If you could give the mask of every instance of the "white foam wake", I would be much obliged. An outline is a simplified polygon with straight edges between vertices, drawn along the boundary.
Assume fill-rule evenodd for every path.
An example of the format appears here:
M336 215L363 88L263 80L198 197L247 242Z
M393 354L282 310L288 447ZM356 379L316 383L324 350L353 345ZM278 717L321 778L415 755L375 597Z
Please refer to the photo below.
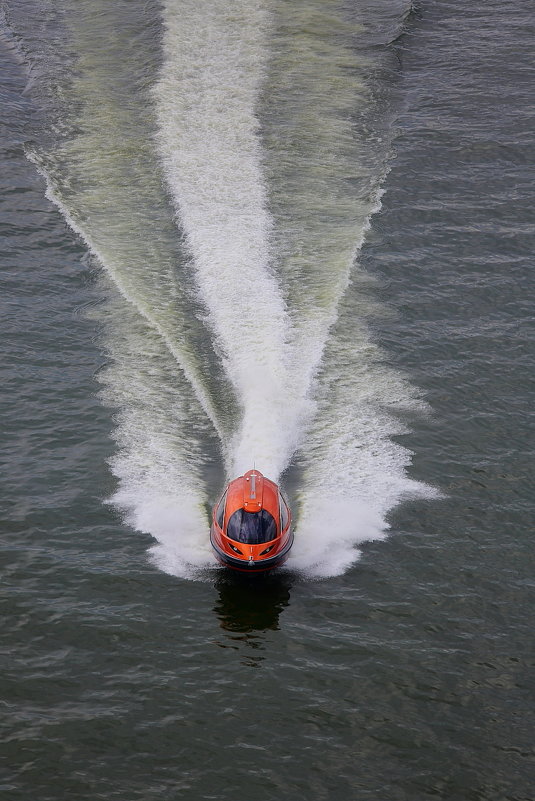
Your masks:
M158 541L150 550L151 556L159 568L171 574L189 578L198 576L201 569L215 564L207 535L207 520L202 469L207 460L206 449L214 448L212 430L201 410L192 388L184 378L161 339L102 275L100 282L104 301L92 313L104 327L108 364L98 375L104 401L117 410L113 435L118 450L111 460L112 469L119 482L111 502L123 512L125 521L135 529L150 534Z
M364 542L383 538L389 526L386 514L403 499L437 496L435 489L407 477L412 455L409 450L393 441L393 437L408 432L396 413L425 412L426 408L408 382L396 372L383 364L381 351L370 341L365 326L345 326L343 312L325 357L326 366L318 386L319 410L301 457L305 479L299 497L299 528L289 565L310 575L324 577L341 573L359 557L358 546Z
M289 386L287 344L290 322L271 263L270 237L272 224L267 207L256 106L266 67L269 16L262 0L240 0L231 4L224 0L201 4L194 0L168 0L164 7L165 36L164 43L165 62L155 92L159 125L158 143L182 229L195 264L198 286L227 371L243 409L230 451L227 467L231 476L241 473L255 463L259 469L276 478L284 468L295 446L302 409L286 400Z

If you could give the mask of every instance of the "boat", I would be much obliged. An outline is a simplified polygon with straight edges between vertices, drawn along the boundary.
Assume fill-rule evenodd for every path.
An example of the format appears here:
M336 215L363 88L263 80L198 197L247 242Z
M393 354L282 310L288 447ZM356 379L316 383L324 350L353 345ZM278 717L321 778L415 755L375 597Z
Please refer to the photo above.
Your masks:
M293 543L293 533L291 529L291 512L288 504L276 483L263 476L259 470L253 469L230 482L214 507L210 532L210 540L217 558L221 564L234 570L250 573L264 572L281 566L287 558Z

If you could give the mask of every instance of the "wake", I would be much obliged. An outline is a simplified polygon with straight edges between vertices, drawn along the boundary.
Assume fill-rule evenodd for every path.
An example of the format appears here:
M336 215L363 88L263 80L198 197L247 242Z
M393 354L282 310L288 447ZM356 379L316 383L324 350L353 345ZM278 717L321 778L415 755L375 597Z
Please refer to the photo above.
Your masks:
M101 279L103 302L94 313L101 324L109 366L99 374L105 402L117 410L114 436L118 449L110 464L119 486L112 499L129 525L154 537L153 557L161 570L192 578L214 561L209 548L207 511L222 483L255 465L274 481L300 478L294 513L297 534L288 567L315 576L338 575L356 559L360 542L386 536L389 511L407 497L429 497L433 491L407 477L412 454L392 440L405 431L398 415L426 411L414 388L385 363L365 324L373 309L357 259L373 214L380 208L381 186L387 171L391 125L382 115L370 85L371 54L360 56L365 39L363 26L334 3L326 14L323 0L239 0L230 6L223 0L200 5L192 0L166 0L163 5L163 53L157 71L147 72L147 54L158 47L141 13L124 18L103 0L94 0L101 13L78 15L74 1L69 18L78 67L62 88L63 113L73 108L70 130L59 133L51 151L28 154L47 181L47 194L106 271ZM117 37L113 25L128 27L129 36ZM225 474L214 479L214 465L222 463Z
M158 144L179 221L185 232L187 247L193 259L196 280L223 364L239 399L241 412L238 426L225 449L228 476L235 477L255 464L262 472L277 479L286 466L299 438L299 422L303 416L304 398L292 392L288 344L291 333L291 322L274 272L271 244L272 220L268 212L268 199L263 173L258 121L255 112L268 58L269 15L263 2L242 0L229 6L226 0L216 0L207 6L186 0L180 3L168 2L164 9L165 36L164 41L165 65L154 91L159 125Z

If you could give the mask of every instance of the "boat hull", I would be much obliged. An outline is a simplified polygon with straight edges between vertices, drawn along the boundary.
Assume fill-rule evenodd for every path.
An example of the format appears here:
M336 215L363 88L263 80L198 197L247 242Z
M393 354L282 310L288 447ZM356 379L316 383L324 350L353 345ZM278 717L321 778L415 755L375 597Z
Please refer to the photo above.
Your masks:
M217 543L215 539L213 530L211 530L210 535L211 544L217 559L224 566L233 570L250 574L271 571L283 565L289 555L294 539L293 533L290 533L289 539L285 545L278 553L262 559L252 560L247 561L243 559L233 557L224 551Z

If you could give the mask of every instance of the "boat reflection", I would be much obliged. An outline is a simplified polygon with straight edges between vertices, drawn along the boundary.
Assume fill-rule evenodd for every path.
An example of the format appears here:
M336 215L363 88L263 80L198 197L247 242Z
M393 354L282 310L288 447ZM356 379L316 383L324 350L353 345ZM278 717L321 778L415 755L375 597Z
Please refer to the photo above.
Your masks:
M222 628L229 632L247 634L269 630L279 630L279 616L289 604L291 584L290 578L287 574L259 575L252 577L226 573L216 581L215 586L220 596L214 608Z

